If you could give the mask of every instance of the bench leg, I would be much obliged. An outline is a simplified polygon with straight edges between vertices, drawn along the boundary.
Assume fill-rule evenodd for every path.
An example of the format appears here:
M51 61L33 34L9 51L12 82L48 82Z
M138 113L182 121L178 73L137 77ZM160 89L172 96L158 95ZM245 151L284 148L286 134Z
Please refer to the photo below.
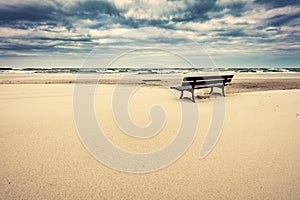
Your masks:
M183 95L183 91L182 89L180 99L182 99Z
M223 85L222 90L223 95L225 98L225 87Z
M191 91L192 95L192 100L195 104L195 101L194 90Z
M213 87L211 87L211 89L209 93L210 94L214 93L213 92Z

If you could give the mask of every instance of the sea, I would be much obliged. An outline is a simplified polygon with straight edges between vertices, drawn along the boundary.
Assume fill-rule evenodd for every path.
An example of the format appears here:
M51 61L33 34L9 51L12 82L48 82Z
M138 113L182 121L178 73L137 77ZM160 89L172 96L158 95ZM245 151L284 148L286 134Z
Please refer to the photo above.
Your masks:
M188 74L217 72L218 73L295 73L300 72L300 68L201 68L203 67L195 68L179 68L181 67L173 68L147 68L145 67L141 68L120 67L98 68L20 68L0 67L0 74L18 74L22 73L27 74L84 74L127 74L137 75L166 74L164 75L173 74Z

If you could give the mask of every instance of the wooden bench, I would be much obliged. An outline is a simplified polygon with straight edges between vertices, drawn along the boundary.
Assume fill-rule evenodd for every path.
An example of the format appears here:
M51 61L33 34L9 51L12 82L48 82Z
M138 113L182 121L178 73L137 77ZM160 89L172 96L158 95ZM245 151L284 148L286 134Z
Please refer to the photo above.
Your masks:
M199 89L209 88L211 89L210 94L213 92L214 87L221 88L223 96L225 96L225 86L229 84L231 81L233 77L233 75L222 75L218 76L217 75L213 76L201 76L185 77L183 78L182 85L180 86L175 87L171 87L171 89L174 89L182 92L181 93L180 99L184 98L183 97L183 91L187 91L192 93L192 101L195 102L194 91L194 90Z

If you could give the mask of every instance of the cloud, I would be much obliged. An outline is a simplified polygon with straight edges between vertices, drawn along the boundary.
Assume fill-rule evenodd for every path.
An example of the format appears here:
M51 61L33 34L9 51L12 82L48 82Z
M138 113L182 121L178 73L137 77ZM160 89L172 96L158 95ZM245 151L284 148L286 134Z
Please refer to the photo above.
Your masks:
M181 0L183 1L175 0L162 0L156 1L141 0L137 1L122 1L122 3L119 1L112 1L121 12L125 19L145 20L143 21L150 20L175 21L187 21L192 19L196 19L201 20L206 19L206 14L214 8L216 4L216 0L204 0L200 1L194 0Z
M67 15L72 16L76 16L76 18L85 19L102 19L103 17L110 16L118 16L119 12L115 6L115 5L109 2L103 1L90 0L86 1L80 1L76 4L65 11Z
M247 36L247 35L243 30L239 29L236 30L222 31L220 31L222 32L218 34L219 36L228 37L240 37Z
M41 5L36 5L32 4L34 5L12 6L5 6L0 9L1 14L0 16L0 20L3 21L13 21L17 20L32 21L42 21L49 20L53 19L55 10L53 6L47 5L39 4Z
M282 26L290 23L294 21L295 20L300 18L300 13L296 13L292 14L278 15L277 15L266 20L269 22L267 22L269 26Z
M255 0L254 3L261 4L261 5L265 5L269 8L276 8L288 6L296 6L300 5L300 2L296 0Z
M87 53L95 46L99 45L105 48L125 49L133 44L142 46L147 44L176 45L185 43L190 39L206 45L211 52L226 56L226 52L240 52L258 54L264 51L276 53L284 53L290 48L299 53L299 16L300 10L298 1L252 0L161 0L154 1L144 0L63 0L46 0L42 1L32 0L23 1L19 0L0 1L0 51L5 55L29 55L59 53L68 55L81 56ZM146 32L141 31L139 35L131 35L125 33L142 27L154 27Z

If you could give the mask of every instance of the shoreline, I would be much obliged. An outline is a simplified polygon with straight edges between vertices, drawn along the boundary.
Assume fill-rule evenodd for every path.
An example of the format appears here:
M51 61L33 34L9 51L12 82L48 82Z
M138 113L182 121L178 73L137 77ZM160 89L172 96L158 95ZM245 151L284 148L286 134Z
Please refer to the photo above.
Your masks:
M77 74L0 74L0 85L11 84L72 84L70 85L78 84L96 84L113 85L117 84L132 85L142 85L154 87L163 85L168 86L176 86L181 84L181 77L171 78L167 76L144 76L142 75L132 76L132 79L128 79L119 81L121 75L104 75L99 82L98 77L100 75L94 74L86 74L84 78L80 80L76 80ZM300 89L300 73L278 73L272 74L268 73L260 74L252 74L248 73L246 74L234 74L234 77L232 81L229 85L225 87L227 94L232 94L239 93L260 91L279 90L289 90Z

